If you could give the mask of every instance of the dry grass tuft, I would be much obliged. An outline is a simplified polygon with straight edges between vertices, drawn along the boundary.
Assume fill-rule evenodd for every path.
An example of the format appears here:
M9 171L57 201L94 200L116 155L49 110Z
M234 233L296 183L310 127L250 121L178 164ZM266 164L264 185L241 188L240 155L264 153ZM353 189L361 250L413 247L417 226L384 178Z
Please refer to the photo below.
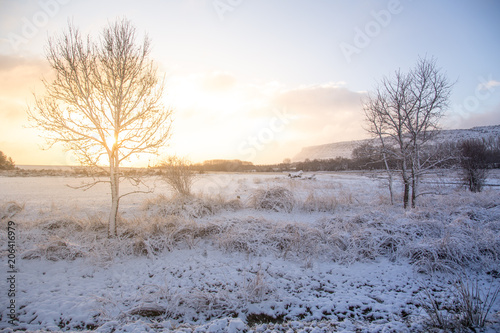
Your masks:
M472 281L464 279L460 279L455 285L455 294L459 304L460 316L460 322L462 326L472 328L479 328L484 327L487 317L491 310L500 292L500 286L494 289L491 283L487 290L482 290L478 280Z
M159 254L164 251L171 251L182 244L190 248L194 247L198 240L219 232L219 227L209 224L199 224L191 220L180 217L172 216L163 217L158 216L148 218L146 223L143 218L138 218L128 221L120 236L123 242L127 243L131 243L132 255L141 255L154 256Z
M11 201L5 203L0 206L0 220L9 219L11 218L24 209L24 205L21 205L16 202Z
M60 217L52 219L42 220L39 225L40 229L47 231L56 232L54 231L60 230L75 231L79 232L85 230L81 222L71 217Z
M477 279L473 281L469 277L460 276L457 281L444 290L434 287L423 287L419 296L420 304L428 316L430 325L436 328L445 330L463 332L478 328L484 327L488 316L500 292L500 286L494 288L491 282L487 288L483 287ZM439 295L444 293L451 296L440 300Z
M301 205L301 209L305 211L311 212L315 211L320 212L331 212L335 211L339 203L336 197L325 193L321 193L320 195L316 194L314 191L310 191L310 192L305 200Z
M170 216L177 216L194 219L201 218L208 216L212 216L224 210L234 211L242 208L242 205L239 199L231 200L226 200L222 195L214 196L202 196L200 197L189 195L190 196L176 195L170 198L160 194L157 198L146 200L143 209L153 216L161 216L165 217Z
M34 249L26 251L21 254L21 258L26 260L43 258L49 260L53 261L66 260L74 260L84 256L85 250L83 250L81 246L74 244L59 238L54 238L43 244L39 245Z
M279 212L291 212L295 205L295 201L293 193L289 190L283 187L279 186L275 186L267 189L260 189L255 192L250 198L250 206L256 209L263 210L269 210Z

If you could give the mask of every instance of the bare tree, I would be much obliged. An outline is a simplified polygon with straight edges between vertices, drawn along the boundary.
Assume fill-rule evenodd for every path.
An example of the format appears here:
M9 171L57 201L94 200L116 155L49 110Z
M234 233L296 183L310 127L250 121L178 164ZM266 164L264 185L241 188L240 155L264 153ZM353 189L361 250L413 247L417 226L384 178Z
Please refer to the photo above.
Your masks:
M15 164L11 157L7 157L1 150L0 152L0 170L10 170L15 169Z
M438 133L439 127L438 121L441 119L448 106L452 86L444 73L437 67L435 59L419 59L416 66L410 73L411 87L410 89L411 95L408 100L409 104L404 108L407 115L406 129L410 135L412 148L411 155L412 195L412 207L415 207L419 191L420 178L426 170L433 167L437 161L430 154L425 158L421 153L426 144Z
M420 176L434 163L428 156L424 159L421 153L424 147L437 132L439 120L443 115L447 107L452 85L444 74L436 66L435 59L418 59L417 65L406 74L398 70L392 78L384 77L374 92L367 97L363 104L366 120L368 124L367 130L380 139L383 152L388 152L390 147L396 146L396 157L399 161L401 174L404 186L403 202L406 209L410 206L410 188L411 190L411 206L415 207L419 191Z
M195 181L196 175L194 171L191 167L191 163L187 159L174 156L170 156L164 162L160 163L160 169L161 167L163 177L169 186L175 191L179 194L183 196L189 196L191 193L191 188L194 181Z
M409 153L410 149L410 144L406 134L404 124L407 120L407 116L404 111L404 106L405 102L404 98L408 93L409 87L407 75L397 71L392 79L385 77L377 88L373 94L369 94L363 105L366 120L368 124L367 131L378 138L381 144L381 151L388 176L389 182L389 189L391 196L391 202L393 202L393 174L387 162L388 158L387 154L392 151L395 154L394 158L398 160L404 187L403 196L404 208L408 207L410 191ZM396 148L391 150L392 146Z
M67 150L73 151L83 165L100 168L108 173L111 190L111 207L109 219L108 236L115 236L120 198L130 193L120 195L121 163L139 154L157 154L159 149L170 138L170 131L172 110L164 108L162 103L163 81L157 76L157 69L150 57L150 41L146 36L141 44L136 44L136 30L128 20L124 19L109 24L102 32L102 36L94 42L89 35L83 39L78 29L70 24L69 31L59 38L49 39L47 58L55 73L55 79L51 82L43 80L46 91L44 96L35 96L35 105L27 111L34 127L44 129L44 135L50 148L56 143L62 143ZM86 184L88 188L101 181Z
M460 164L462 171L462 178L464 182L468 187L471 192L481 192L487 177L487 166L488 168L487 158L488 154L486 145L483 141L476 139L469 139L460 143Z

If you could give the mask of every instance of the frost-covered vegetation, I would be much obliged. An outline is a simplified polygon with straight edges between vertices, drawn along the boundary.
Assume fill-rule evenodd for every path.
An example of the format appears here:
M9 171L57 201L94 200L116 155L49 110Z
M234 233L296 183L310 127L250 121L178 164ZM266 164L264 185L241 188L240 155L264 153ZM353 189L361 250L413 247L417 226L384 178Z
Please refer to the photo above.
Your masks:
M10 170L15 169L15 164L11 157L7 157L1 150L0 152L0 170Z
M18 329L55 331L94 330L101 332L135 331L220 332L355 332L423 332L443 330L467 330L477 326L493 332L500 329L500 300L497 296L500 282L500 198L497 187L487 187L480 193L473 193L452 183L457 177L432 175L423 180L429 194L422 196L419 207L411 210L390 203L381 175L376 173L323 173L312 179L290 179L282 174L207 174L199 176L188 196L175 193L163 182L158 183L155 193L125 197L117 238L108 239L106 231L106 187L97 187L83 193L64 187L69 182L80 182L78 178L0 178L2 189L2 221L13 220L17 224L18 292ZM492 172L486 184L499 184L498 175ZM7 310L1 309L2 327L7 328ZM3 232L0 239L4 244L7 234ZM2 251L2 259L6 260L8 252Z

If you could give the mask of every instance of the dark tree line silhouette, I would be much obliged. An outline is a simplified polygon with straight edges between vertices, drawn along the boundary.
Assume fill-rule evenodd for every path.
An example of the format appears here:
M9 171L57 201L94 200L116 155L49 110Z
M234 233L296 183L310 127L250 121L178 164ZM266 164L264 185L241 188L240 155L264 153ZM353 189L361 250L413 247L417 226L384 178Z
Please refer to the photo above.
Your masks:
M479 161L477 157L467 158L473 153L481 155L481 163L476 163L478 169L487 169L500 168L500 138L491 137L486 139L468 139L455 142L446 142L430 145L423 148L421 154L426 160L433 161L433 169L444 168L464 168L464 155L468 160ZM369 144L363 144L353 150L351 158L345 158L339 157L328 159L321 159L307 160L292 164L297 170L310 171L331 171L354 170L384 170L385 167L380 147ZM396 156L389 153L387 159L389 166L396 171L400 162Z
M324 159L308 159L298 162L292 162L287 159L283 163L260 165L255 165L250 162L238 160L209 160L202 163L190 164L189 168L200 173L207 172L268 172L301 170L307 172L331 171L382 170L386 168L382 155L381 147L365 143L352 150L351 158L339 157ZM457 169L464 167L463 156L467 156L468 152L464 148L469 141L483 147L484 155L484 163L480 164L480 168L487 169L500 168L500 138L492 137L480 139L469 139L458 141L448 141L439 143L429 144L422 148L421 156L434 166L429 170L446 168ZM387 162L389 167L394 170L398 170L400 161L395 154L390 153L391 149L386 147Z
M15 169L15 164L11 157L9 157L1 151L0 152L0 170L10 170Z

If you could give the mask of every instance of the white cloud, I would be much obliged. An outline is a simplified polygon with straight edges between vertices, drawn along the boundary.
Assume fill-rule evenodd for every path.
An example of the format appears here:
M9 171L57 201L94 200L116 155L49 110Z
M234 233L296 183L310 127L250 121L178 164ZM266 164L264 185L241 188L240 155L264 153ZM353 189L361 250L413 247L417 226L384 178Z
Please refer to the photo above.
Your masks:
M229 90L235 86L236 78L232 75L226 72L213 72L205 77L203 84L204 88L210 91L224 91Z
M170 75L166 83L165 105L174 109L173 136L169 146L169 152L188 157L195 161L214 158L236 158L257 163L274 163L295 155L305 146L355 139L364 134L361 125L362 116L360 99L363 94L351 91L342 83L330 83L292 87L286 87L282 82L243 82L229 72L210 72L186 75L174 74ZM0 105L4 107L1 112L9 124L4 124L4 133L0 134L0 141L6 140L6 135L18 138L12 131L20 132L19 128L25 120L25 105L30 98L35 82L39 88L41 73L48 71L48 66L41 61L29 61L21 59L8 59L0 69ZM26 137L31 141L23 143L25 147L35 147L44 142L34 134ZM35 151L32 156L39 156L41 152ZM56 152L48 151L47 156L56 154ZM20 152L24 156L30 156L24 151Z
M309 138L304 145L310 145L357 139L365 135L361 125L363 117L361 99L364 93L354 92L346 88L343 84L333 83L319 85L303 86L296 89L292 89L282 93L277 97L276 101L278 105L285 106L298 114L301 120L297 125L296 131L302 133L301 137Z
M494 90L495 87L500 86L500 81L492 80L494 79L490 79L487 81L485 81L479 84L478 87L479 90Z
M200 160L214 158L236 158L257 163L274 163L295 155L305 146L355 139L365 135L361 125L362 120L361 97L365 94L348 90L343 83L329 83L288 88L279 82L243 83L230 73L215 72L173 78L169 95L176 101L176 118L172 148L178 155L189 155L192 160Z

